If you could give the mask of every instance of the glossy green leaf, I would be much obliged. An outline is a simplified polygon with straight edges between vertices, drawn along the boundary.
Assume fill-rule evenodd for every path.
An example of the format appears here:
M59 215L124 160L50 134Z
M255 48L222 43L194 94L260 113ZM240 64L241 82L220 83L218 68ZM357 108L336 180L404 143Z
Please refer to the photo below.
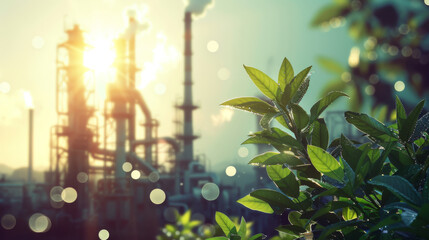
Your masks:
M276 230L280 232L285 232L283 233L289 234L300 235L300 233L303 233L307 231L303 228L303 227L295 225L283 225L276 227Z
M368 238L369 235L376 231L379 231L380 229L381 228L401 222L401 217L398 215L390 215L371 227L367 233L358 240L363 240Z
M274 211L270 205L266 202L258 198L254 197L253 197L249 194L242 198L237 201L239 203L248 208L252 210L259 211L265 213L270 213L268 214L274 213Z
M249 76L252 80L254 83L263 94L272 100L276 99L276 96L279 89L277 83L264 73L261 71L252 67L244 66Z
M355 211L351 208L349 207L345 207L347 208L343 208L342 212L342 216L345 221L356 219L357 219L358 215L356 211Z
M307 221L306 219L301 219L301 213L296 211L291 211L288 215L288 219L291 224L297 226L304 228L305 225Z
M345 114L346 121L354 125L358 129L363 132L376 139L386 141L391 141L397 138L396 137L392 130L387 127L382 123L366 114L360 113L351 112L347 111Z
M280 70L279 69L278 82L280 87L283 91L285 89L286 85L290 84L294 76L294 71L292 66L286 57L285 59L284 57Z
M396 118L398 129L402 129L403 126L406 120L407 116L405 109L402 103L398 97L396 95Z
M311 140L311 144L319 147L326 150L328 146L329 142L329 133L325 122L323 119L319 119L313 123L313 127Z
M273 119L274 118L280 115L280 113L268 113L266 114L262 117L260 121L260 125L262 128L263 129L270 129L270 124Z
M241 220L238 232L237 232L239 236L243 239L245 239L246 238L247 226L246 222L244 218L245 217L241 217Z
M329 94L321 99L313 105L310 111L310 124L314 122L327 107L337 99L342 96L344 96L348 97L348 95L344 93L340 92L330 92Z
M303 164L302 160L299 159L296 155L289 151L285 151L275 156L271 157L262 163L262 165L268 165L285 164L290 167L292 167Z
M233 222L224 214L220 212L216 212L215 217L215 219L217 223L222 230L226 236L228 236L233 228L235 228L235 226Z
M407 118L403 123L403 124L399 129L399 137L405 142L409 142L410 138L412 135L416 126L417 121L420 114L423 108L425 102L423 99L422 101L418 103L416 107L411 111Z
M297 104L300 102L306 93L308 89L310 81L310 76L308 76L302 83L299 87L295 94L293 96L291 102Z
M289 196L296 198L299 196L299 183L296 179L295 175L287 168L283 168L283 166L281 165L271 165L266 167L266 170L269 177L277 186L282 192Z
M220 105L232 107L237 109L242 110L253 113L259 115L264 115L268 113L276 113L277 111L275 108L266 102L258 98L254 97L239 97L241 98L236 98L226 101Z
M248 239L250 240L261 240L266 238L267 237L263 234L261 233L257 233L259 234L253 235L253 236Z
M333 157L327 152L321 148L315 146L309 145L307 147L308 154L312 163L316 169L325 175L329 177L338 181L343 182L344 176L344 171L341 167L337 160Z
M342 135L341 136L341 141L340 139L342 149L341 154L343 158L344 159L345 159L352 169L356 170L357 165L360 157L362 155L362 151L354 146L354 145L346 136Z
M268 159L274 156L279 155L279 153L275 152L266 152L261 154L254 157L250 162L249 160L249 164L258 164L263 165L264 162Z
M286 196L274 190L268 189L259 189L250 193L251 196L259 199L264 201L269 204L276 214L282 214L286 208L287 209L299 210L294 202Z
M310 66L309 66L296 75L292 82L288 85L285 87L290 87L291 90L290 95L291 93L290 99L294 98L293 97L297 92L299 88L304 82L305 80L309 78L309 71L310 71L312 67Z
M412 135L409 140L409 142L413 142L420 138L422 135L422 133L426 132L429 128L429 112L424 115L417 121L416 126Z
M305 110L303 108L296 104L290 104L292 111L295 123L298 130L304 129L307 125L309 121L309 117Z
M324 240L325 239L334 232L338 230L342 229L346 227L359 225L359 224L363 222L360 220L354 219L356 220L344 221L343 221L326 226L323 230L318 239L320 240Z
M367 182L370 184L384 187L394 194L396 196L400 198L413 204L417 205L421 204L422 200L420 195L409 181L404 178L400 176L377 176Z

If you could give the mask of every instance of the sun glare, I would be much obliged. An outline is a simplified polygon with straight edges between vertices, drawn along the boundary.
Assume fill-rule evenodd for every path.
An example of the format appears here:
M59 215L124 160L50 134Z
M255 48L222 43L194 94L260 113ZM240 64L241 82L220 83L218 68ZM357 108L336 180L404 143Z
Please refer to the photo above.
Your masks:
M115 52L112 46L112 43L106 40L99 40L95 41L90 41L89 45L93 46L84 53L84 65L87 67L96 71L105 71L109 69L113 63L115 58Z

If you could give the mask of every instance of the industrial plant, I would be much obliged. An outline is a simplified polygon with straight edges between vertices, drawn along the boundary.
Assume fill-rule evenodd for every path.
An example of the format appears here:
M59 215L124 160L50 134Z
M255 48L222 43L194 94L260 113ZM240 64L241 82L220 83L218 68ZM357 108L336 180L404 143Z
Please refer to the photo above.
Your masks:
M181 125L173 136L158 136L159 122L152 117L151 109L146 103L144 97L136 86L136 75L139 71L136 62L136 33L119 37L114 41L115 59L112 65L115 71L114 81L108 83L105 101L101 108L96 102L94 74L84 63L84 53L92 47L86 42L84 32L77 24L66 30L67 40L57 45L56 54L56 102L57 124L50 129L50 155L49 170L44 173L45 183L34 183L32 176L33 109L29 106L29 151L28 180L25 184L4 182L0 183L2 227L11 231L0 231L0 239L154 239L165 223L175 219L175 214L183 213L189 209L198 214L202 220L212 218L216 210L227 208L236 197L237 191L230 187L220 185L218 176L214 173L206 170L205 162L195 157L193 143L198 137L193 130L193 113L198 107L193 103L192 86L192 12L186 11L184 18L184 63L183 102L174 106L182 118L174 120ZM129 27L137 24L135 18L129 16ZM167 145L166 152L160 153L160 145Z

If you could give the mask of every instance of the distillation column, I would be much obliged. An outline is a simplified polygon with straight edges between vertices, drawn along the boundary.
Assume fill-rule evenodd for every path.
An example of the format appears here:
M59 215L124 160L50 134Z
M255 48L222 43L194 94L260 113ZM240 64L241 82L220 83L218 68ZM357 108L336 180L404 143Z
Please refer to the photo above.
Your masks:
M85 95L87 93L85 85L85 73L89 70L83 66L83 57L86 46L82 31L76 24L73 29L67 31L68 37L68 41L59 46L66 48L68 55L68 64L62 68L66 71L67 85L67 116L68 124L65 133L68 138L67 155L67 172L65 178L65 187L72 187L77 191L78 195L76 202L67 206L69 213L75 217L82 217L85 211L89 206L89 201L87 188L87 184L82 184L77 182L77 175L82 172L87 174L89 169L88 151L90 144L92 134L87 127L88 120L92 113L87 106L87 99Z

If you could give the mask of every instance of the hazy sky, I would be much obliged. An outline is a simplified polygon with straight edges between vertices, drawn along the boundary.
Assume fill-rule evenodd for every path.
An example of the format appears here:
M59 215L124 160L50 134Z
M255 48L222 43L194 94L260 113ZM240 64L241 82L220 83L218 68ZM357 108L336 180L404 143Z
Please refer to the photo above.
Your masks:
M35 113L35 147L34 154L36 167L47 167L49 163L49 129L56 123L55 100L55 69L56 45L66 40L64 30L76 23L86 30L89 39L110 39L118 35L125 27L124 12L127 7L133 7L146 12L145 17L152 25L150 31L139 35L137 43L138 63L140 67L154 66L153 49L160 49L170 55L161 65L154 65L160 69L154 80L148 83L142 92L154 116L160 120L160 136L172 136L174 132L173 120L175 115L173 104L183 96L183 29L184 5L182 0L147 0L141 1L110 0L0 0L0 83L4 87L6 82L11 86L8 93L0 93L0 162L13 167L21 167L27 165L28 117L21 90L29 90L34 97ZM250 146L250 156L243 158L236 153L249 131L255 130L256 120L251 114L236 111L232 114L228 112L221 113L220 103L233 97L254 95L257 91L243 69L243 64L261 69L276 80L280 63L286 55L295 68L300 70L309 65L313 65L317 56L328 56L346 63L352 42L348 37L345 28L333 29L327 32L309 27L310 20L319 9L332 1L324 0L216 0L214 7L208 10L206 16L193 22L193 60L194 100L201 108L194 113L194 131L202 137L195 142L195 154L205 154L213 166L223 161L246 163L254 152ZM309 94L304 100L304 106L308 109L317 98L320 87L332 78L320 68L315 65ZM96 77L98 94L103 96L103 88L109 76L100 72ZM216 41L219 46L216 52L210 52L208 46L210 41Z

